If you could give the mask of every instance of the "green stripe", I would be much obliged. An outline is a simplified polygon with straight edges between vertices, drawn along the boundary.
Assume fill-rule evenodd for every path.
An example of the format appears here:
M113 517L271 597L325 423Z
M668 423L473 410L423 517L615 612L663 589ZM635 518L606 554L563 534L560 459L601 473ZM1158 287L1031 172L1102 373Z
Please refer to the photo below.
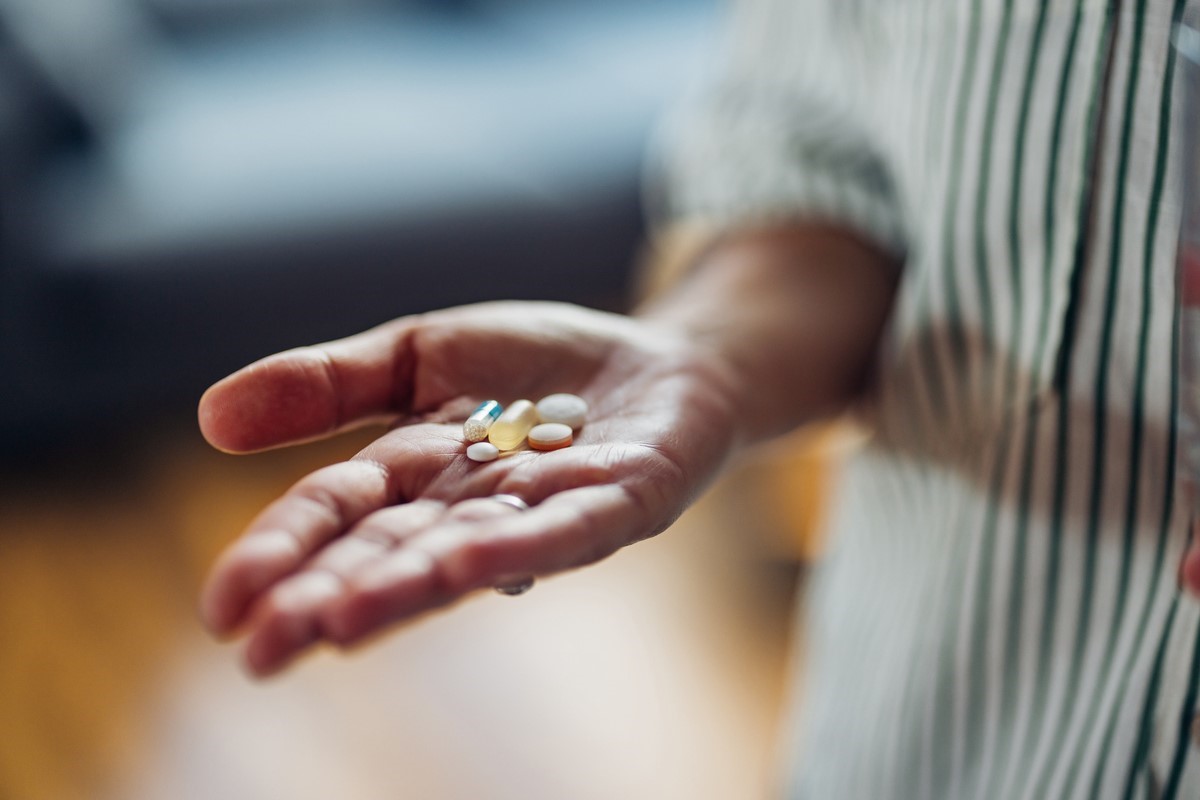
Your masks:
M925 486L924 472L912 467L888 470L891 478L887 500L898 518L904 508L903 518L908 519L918 518L922 515L916 509L922 506L929 508L921 489ZM904 714L898 713L908 698L900 695L890 707L889 712L879 709L882 716L890 716L895 724L889 731L885 725L875 726L876 739L882 743L881 748L873 745L865 752L878 753L882 756L894 745L905 740L903 726L912 719ZM885 773L886 764L882 759L871 772L871 785L868 797L886 797L890 792L890 788L899 784L899 776ZM926 607L922 601L929 581L911 584L908 588L909 594L905 597L902 616L909 619L916 619L921 608ZM908 640L910 654L916 650L911 647L911 632L896 624L892 631L892 641L887 643L893 647L896 641ZM907 551L921 543L897 541L893 545L898 545ZM900 560L900 554L888 554L888 560L895 564ZM896 616L901 616L899 608ZM911 671L908 680L913 678Z
M1179 603L1180 596L1177 592L1171 602L1158 644L1148 684L1146 697L1139 722L1139 734L1134 753L1134 758L1127 776L1123 794L1124 800L1132 800L1136 787L1135 783L1149 757L1149 751L1153 735L1153 713L1157 703L1166 649Z
M1168 417L1167 452L1165 457L1166 471L1166 489L1160 524L1160 534L1156 562L1161 563L1173 515L1176 495L1178 434L1178 423L1180 380L1179 371L1181 340L1181 300L1177 296L1173 307L1172 329L1170 400L1170 409ZM1172 628L1180 593L1176 588L1160 638L1139 723L1139 738L1127 775L1124 798L1128 800L1132 797L1134 783L1146 760L1152 735L1153 710L1156 706L1164 652ZM1137 641L1142 640L1152 598L1148 597ZM1113 719L1109 725L1116 725Z
M919 25L925 35L919 45L920 57L915 72L914 85L926 91L927 102L919 141L931 142L932 131L945 128L932 122L944 113L944 99L949 79L953 72L947 62L953 58L955 48L945 46L948 37L937 23L943 22L944 16L932 1L925 4ZM935 407L915 369L905 369L894 376L894 390L913 398L907 410L899 402L890 405L904 417L898 425L892 424L890 429L908 432L907 441L921 443L930 441L935 434L929 427L937 426L944 415L934 411ZM911 264L924 262L925 254L912 247L909 252L909 264L906 268L905 282L910 284L926 274L926 270L917 270L914 276ZM910 321L899 319L899 312L897 318L901 330L911 330ZM924 168L929 168L933 154L926 150ZM911 413L913 405L920 406L916 413ZM916 236L916 244L923 241L923 236ZM908 308L898 303L898 311ZM913 103L914 110L920 104Z
M951 365L952 374L961 374L966 366L966 344L960 306L961 294L958 277L958 265L954 256L954 245L959 231L955 220L959 209L959 199L965 142L969 131L969 107L978 64L979 40L982 27L980 23L980 0L976 0L972 5L972 18L968 35L969 60L957 98L955 124L956 134L953 142L949 176L948 199L944 213L942 229L942 273L945 279L946 325L952 360ZM943 383L942 396L947 406L951 407L948 384Z
M957 672L954 649L964 590L964 571L956 566L966 562L969 538L963 531L970 530L960 523L964 510L960 505L943 530L953 530L959 532L954 537L945 574L949 581L944 593L946 606L933 622L940 623L942 632L933 647L934 663L931 672L937 677L933 684L939 687L934 702L934 718L931 736L933 744L932 752L925 752L923 757L932 759L927 765L931 776L931 791L934 796L944 796L944 791L938 786L938 776L949 773L950 740L938 736L949 730L953 698L948 696Z
M1017 137L1014 150L1008 218L1008 238L1012 292L1010 324L1012 332L1003 397L1010 397L1014 389L1015 377L1020 364L1021 332L1024 326L1024 310L1022 273L1023 265L1020 229L1020 212L1023 187L1024 156L1029 133L1029 122L1035 86L1035 79L1041 58L1049 3L1040 3L1022 81L1022 98L1017 120ZM1018 536L1015 542L1012 568L1014 576L1010 585L1008 611L1009 624L1006 630L998 729L1002 731L1007 729L1015 708L1011 696L1018 669L1017 662L1022 609L1025 550L1025 536ZM1003 471L999 460L992 480L991 497L997 498L1002 488ZM1006 442L1012 435L1012 403L1006 417L1001 437ZM994 505L987 524L994 528L997 516ZM988 786L990 776L981 774L977 786ZM1027 420L1027 428L1036 429L1035 416ZM1001 746L1006 758L1009 742L1007 737ZM991 762L994 767L1003 767L1003 760L998 758ZM1026 441L1026 461L1032 449L1032 442ZM1060 116L1065 101L1059 97ZM1043 331L1047 323L1045 309L1042 324ZM1052 271L1044 268L1043 273L1048 277ZM1047 267L1051 255L1047 252ZM1033 471L1030 463L1026 471ZM1035 375L1041 370L1035 366Z
M940 119L948 110L948 101L952 94L951 90L953 77L962 72L946 67L937 71L938 76L942 79L939 86L931 95L930 118ZM944 153L946 134L949 130L951 119L947 118L942 124L933 126L933 130L941 135L935 136L930 134L927 138L927 163L940 162ZM964 48L965 57L969 59L973 54L968 48ZM946 55L952 56L955 54L955 50L951 47Z
M1107 387L1114 331L1117 290L1119 283L1124 224L1126 179L1128 175L1134 116L1139 82L1147 0L1139 0L1135 13L1128 73L1122 115L1114 203L1112 211L1108 271L1093 393L1095 408L1092 436L1091 483L1086 531L1086 540L1079 615L1075 623L1075 639L1066 688L1067 694L1052 742L1062 742L1069 731L1071 715L1075 711L1090 626L1095 580L1097 551L1101 525L1101 508L1104 497L1108 411ZM1055 762L1047 762L1037 782L1034 796L1043 796ZM1063 341L1068 369L1064 376L1069 380L1069 366L1075 341ZM1083 299L1076 297L1076 308ZM1131 483L1137 483L1135 474Z
M1073 708L1080 681L1090 621L1101 513L1104 494L1107 434L1107 390L1125 221L1125 194L1145 27L1146 0L1140 0L1136 9L1132 47L1123 112L1113 214L1108 276L1104 304L1104 313L1094 386L1095 412L1093 431L1094 444L1087 528L1087 541L1080 613L1068 687L1069 693L1066 708ZM1103 674L1108 674L1116 639L1116 626L1124 610L1124 599L1127 591L1131 557L1130 550L1134 524L1131 520L1125 536L1125 557L1121 565L1118 598L1102 664ZM1138 422L1139 409L1133 425L1133 437L1137 449L1133 452L1127 484L1134 500L1127 508L1127 513L1136 513L1141 432ZM1097 704L1091 702L1087 727L1091 726ZM1144 356L1137 369L1144 375ZM1149 293L1148 280L1143 291Z
M1067 482L1070 414L1069 387L1064 383L1059 384L1061 393L1058 399L1057 428L1055 444L1055 483L1053 492L1047 572L1045 582L1045 607L1038 649L1038 666L1034 708L1044 710L1051 669L1051 660L1057 625L1056 614ZM1096 162L1095 153L1100 135L1098 120L1101 100L1104 92L1107 57L1114 34L1114 9L1110 4L1105 11L1102 34L1093 61L1093 85L1087 116L1087 129L1091 134L1086 141L1081 166L1081 185L1079 206L1077 210L1077 237L1073 255L1072 274L1082 274L1092 203L1092 175ZM1069 340L1065 338L1060 343L1065 374L1069 375L1073 349ZM1031 735L1026 738L1023 763L1033 763L1033 749L1041 736Z
M946 59L938 59L938 69L934 76L941 80L930 96L931 104L930 119L940 119L949 109L953 116L940 126L933 126L935 131L953 130L957 133L953 149L952 168L946 169L947 193L956 193L960 172L965 123L964 114L970 97L976 69L980 28L980 1L974 0L967 22L966 42L962 48L966 65L959 71L947 64L958 50L952 47L941 48ZM921 337L918 342L917 370L937 422L946 420L947 408L944 390L945 382L933 337ZM913 667L907 687L904 708L906 718L915 718L923 709L917 706L918 686L925 685L925 675ZM924 766L932 766L923 762L909 763L902 782L906 796L917 796ZM936 285L930 272L918 273L926 282L918 298L918 319L929 319L931 298ZM944 136L929 136L928 163L943 163ZM940 646L934 645L928 651L934 667L939 667L947 660ZM921 629L929 634L936 627L938 614L927 614ZM950 85L955 75L962 78L952 107L945 102L951 95ZM940 590L941 597L950 597L953 589L930 583L929 591ZM924 738L927 729L924 714L920 714L920 722L915 734ZM947 218L952 219L955 201L947 201ZM924 751L921 759L932 757L932 752ZM937 444L936 436L924 444ZM951 575L948 569L943 575Z
M1159 643L1139 723L1139 736L1133 759L1129 767L1124 795L1127 800L1132 797L1134 782L1145 764L1152 735L1153 712L1156 707L1163 660L1163 655L1171 630L1180 595L1178 588L1169 608L1168 615L1160 635ZM1181 307L1178 297L1175 304L1172 331L1172 365L1170 394L1171 404L1169 419L1167 466L1167 493L1160 525L1160 531L1169 531L1174 505L1177 467L1179 390L1180 317ZM1160 547L1165 538L1160 532Z
M1155 264L1156 244L1172 128L1172 93L1176 61L1175 48L1168 46L1159 99L1159 126L1155 166L1143 247L1143 287L1141 320L1130 438L1131 460L1129 473L1133 478L1128 485L1121 576L1105 661L1113 659L1119 613L1124 605L1128 586L1129 566L1132 562L1139 503L1137 476L1140 472L1142 441L1144 432L1145 382L1153 292L1152 276ZM1119 709L1123 706L1134 661L1142 649L1154 598L1160 589L1174 492L1174 426L1177 404L1177 372L1178 322L1176 318L1172 329L1171 392L1171 429L1168 435L1168 459L1164 473L1168 478L1149 588L1143 602L1132 647L1121 669L1117 695L1108 712L1104 735L1092 779L1089 796L1098 796L1100 778L1108 759ZM1180 20L1187 0L1175 0L1172 29ZM1086 727L1090 728L1097 707L1093 706Z
M1038 330L1033 365L1033 381L1040 383L1048 352L1056 243L1058 239L1056 199L1071 75L1080 37L1086 0L1077 0L1058 81L1056 109L1052 125L1045 197L1044 219L1043 266ZM1035 459L1041 419L1036 396L1031 398L1030 417L1024 442L1019 493L1014 565L1009 593L1011 624L1006 642L1005 684L1002 688L1002 707L1015 711L1017 704L1015 700L1022 602L1025 591L1025 570ZM1032 709L1044 708L1048 671L1048 637L1053 635L1054 605L1044 612L1037 685ZM1025 742L1024 757L1006 768L1002 796L1010 796L1007 791L1010 781L1017 775L1011 770L1019 763L1028 763L1036 736L1028 728L1035 718L1030 712L1026 729L1019 739ZM1047 586L1057 580L1058 550L1053 546L1047 576ZM1018 737L1008 736L1001 762L1008 761L1012 746L1018 741ZM1060 420L1058 458L1063 458L1061 439L1063 428Z
M1191 661L1189 686L1179 713L1177 728L1177 740L1170 773L1162 795L1162 800L1173 800L1177 797L1188 750L1192 747L1189 733L1200 688L1200 629L1194 633L1193 651Z
M933 734L936 755L932 777L932 791L935 796L953 796L951 782L958 760L954 758L959 740L954 734L955 722L953 711L955 706L955 689L961 680L977 678L972 674L966 677L956 664L959 623L967 599L966 580L968 559L975 515L950 528L956 531L954 549L949 572L951 576L950 609L939 647L942 656L938 665L938 672L943 678L937 682L935 705L937 712ZM1002 461L1006 449L1003 442L995 442L996 447L983 447L980 457L979 470L983 470L990 456ZM988 565L981 554L977 561L981 575L977 577L976 586L987 581L981 576L986 574ZM977 723L980 717L970 717L968 724ZM980 551L986 547L986 542L980 542ZM975 471L965 466L962 471Z
M863 653L894 654L897 643L906 640L906 630L894 624L894 616L903 617L916 611L915 595L921 587L912 586L908 597L878 597L875 602L887 608L891 615L882 611L873 615L874 626L859 651ZM872 490L877 491L882 503L899 514L901 509L915 501L918 478L911 470L892 468L872 482ZM872 769L855 770L848 776L849 784L833 796L842 797L879 797L888 795L881 760L872 763ZM871 557L875 565L875 574L890 572L897 564L901 554L890 555L883 547L908 550L910 543L893 536L890 541L870 542L866 546L876 550ZM857 694L861 720L865 720L877 715L881 718L888 717L887 704L891 698L873 690L874 683ZM879 757L885 751L888 735L884 725L868 725L859 743L865 752Z
M918 686L928 686L928 674L935 669L940 660L937 648L928 648L924 653L926 660L920 664L911 663L908 677L903 707L902 720L917 720L919 709L915 703L919 695ZM909 762L897 783L897 797L919 797L921 772L915 760ZM934 613L925 613L918 619L917 642L930 641L938 618ZM940 592L945 595L945 584L930 580L925 582L924 591L929 600L924 607L932 610ZM935 487L927 475L928 496L932 497L945 488L944 481ZM924 736L925 726L913 724L914 736ZM935 522L929 527L934 530L945 530L950 526L940 526ZM949 574L950 569L943 569L943 574Z
M1013 0L1006 0L993 59L988 101L983 130L984 135L980 157L980 171L975 200L975 233L974 242L976 275L979 294L982 334L986 342L995 335L991 291L991 279L987 249L987 213L991 176L991 158L995 140L995 132L998 103L1004 76L1004 68L1007 61L1012 19Z
M968 123L970 102L980 53L979 41L982 29L980 0L973 0L966 44L968 60L955 102L955 131L948 174L947 200L942 226L943 242L941 271L945 280L948 331L953 360L961 365L965 359L965 349L959 308L960 292L953 251L957 230L955 216L958 209L963 156L966 139L970 132ZM935 670L949 679L939 682L933 733L934 747L932 769L934 793L939 793L938 787L950 771L950 746L937 746L952 728L953 688L955 673L953 648L959 625L965 577L962 570L952 570L948 596L950 600L948 611L943 620L942 633L936 651L939 655ZM964 563L969 536L963 530L954 539L954 564ZM948 404L948 385L943 379L939 397Z
M963 736L965 764L976 765L985 719L987 657L988 612L992 586L999 502L1010 451L1010 436L1014 405L1007 402L987 497L987 507L979 559L979 578L976 582L973 602L974 618L971 633L970 665L965 675L970 685L966 715L967 727ZM991 177L991 156L996 130L995 118L1007 59L1013 7L1012 0L1008 0L1005 5L992 67L991 85L984 127L985 136L981 154L980 175L975 208L975 260L984 340L995 337L992 307L990 266L987 250L987 202ZM1007 370L1005 398L1010 396L1015 375L1011 368ZM952 783L950 790L954 795L962 791L962 787ZM1010 368L1016 357L1015 346L1008 359ZM1020 307L1018 278L1018 297L1011 303L1014 309ZM958 742L960 737L952 737L951 742Z
M959 288L953 249L956 230L955 217L959 204L960 181L970 102L978 64L979 42L982 30L981 17L981 0L972 0L965 48L966 62L954 103L953 128L954 132L947 174L947 197L942 226L942 272L946 291L948 338L953 352L952 361L961 365L965 358L965 347L959 309ZM941 343L943 338L934 334L923 341L922 359L928 379L929 395L940 420L946 421L951 407L948 373L943 367L939 354L930 351ZM929 300L923 300L922 320L929 317L928 306ZM927 292L933 292L938 284L931 282Z

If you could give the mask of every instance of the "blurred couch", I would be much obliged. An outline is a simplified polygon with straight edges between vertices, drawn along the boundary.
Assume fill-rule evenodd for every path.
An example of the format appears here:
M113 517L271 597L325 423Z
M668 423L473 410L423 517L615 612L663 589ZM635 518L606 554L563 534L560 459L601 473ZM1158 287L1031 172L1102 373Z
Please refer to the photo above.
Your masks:
M639 199L644 144L658 114L695 79L709 54L718 15L713 0L395 0L0 0L0 376L0 448L19 448L51 438L128 424L158 413L191 406L207 383L248 361L276 350L346 335L401 314L492 298L545 298L619 308L644 224Z

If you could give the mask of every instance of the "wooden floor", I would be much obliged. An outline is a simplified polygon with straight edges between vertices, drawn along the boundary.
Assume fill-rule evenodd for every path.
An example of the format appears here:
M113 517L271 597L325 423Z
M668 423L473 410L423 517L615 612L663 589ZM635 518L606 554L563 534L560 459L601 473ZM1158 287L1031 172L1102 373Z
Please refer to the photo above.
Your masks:
M237 459L210 451L185 422L100 453L48 460L33 470L9 468L0 475L0 747L0 797L4 800L214 800L373 798L558 800L562 799L749 800L770 795L774 735L782 703L792 572L770 556L773 540L760 530L761 507L746 486L720 488L667 533L587 570L546 581L519 599L483 594L446 613L400 631L351 656L322 652L271 684L253 684L238 671L232 648L207 639L195 619L193 604L199 581L215 553L263 504L308 470L354 452L364 435L279 453Z

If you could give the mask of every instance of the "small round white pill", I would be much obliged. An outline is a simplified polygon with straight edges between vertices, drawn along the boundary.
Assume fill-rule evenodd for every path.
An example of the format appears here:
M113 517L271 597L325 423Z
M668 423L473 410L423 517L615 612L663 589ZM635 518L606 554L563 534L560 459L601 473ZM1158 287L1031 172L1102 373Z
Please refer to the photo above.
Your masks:
M537 404L538 415L542 423L558 423L567 425L573 429L579 429L583 424L589 409L587 402L582 398L576 395L567 393L556 393L543 398Z
M477 462L489 462L497 459L500 451L497 447L489 442L477 442L467 447L466 452L468 458Z
M536 450L546 451L559 449L572 445L573 433L570 426L562 423L543 423L534 427L528 434L528 442L530 447Z

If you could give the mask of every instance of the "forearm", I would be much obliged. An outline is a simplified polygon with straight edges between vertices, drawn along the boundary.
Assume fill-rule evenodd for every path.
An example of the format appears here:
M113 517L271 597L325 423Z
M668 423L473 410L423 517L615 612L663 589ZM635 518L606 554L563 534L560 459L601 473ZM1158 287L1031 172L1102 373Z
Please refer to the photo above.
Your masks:
M843 410L865 387L894 297L901 265L858 237L836 227L798 224L728 236L702 254L682 282L636 311L635 316L676 329L712 353L726 378L723 382L738 411L738 443L751 443Z

